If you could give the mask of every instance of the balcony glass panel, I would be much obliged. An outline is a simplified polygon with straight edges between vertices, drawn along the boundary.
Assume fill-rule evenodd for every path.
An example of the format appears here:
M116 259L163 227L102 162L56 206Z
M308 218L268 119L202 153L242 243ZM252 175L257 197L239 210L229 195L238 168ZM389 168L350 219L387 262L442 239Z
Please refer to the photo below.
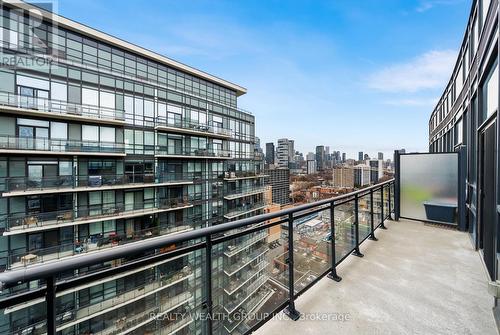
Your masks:
M330 215L330 209L328 208L317 213L311 214L305 217L294 220L294 228L293 232L294 244L294 289L296 293L300 292L329 269L331 268L331 243L329 240L331 234ZM285 223L282 227L287 227Z
M287 285L288 281L288 264L283 261L288 249L287 241L282 232L282 228L280 224L266 228L213 246L213 260L222 267L214 269L214 273L221 273L218 282L213 282L214 314L222 316L213 323L214 333L244 333L261 320L267 314L272 312L287 299L288 295Z
M368 193L366 194L361 194L358 198L358 219L359 227L358 225L359 235L359 240L361 241L370 235L371 231L371 207L370 194Z
M355 204L354 199L345 203L335 206L335 212L334 210L335 220L335 235L336 257L338 261L347 255L352 251L355 246Z

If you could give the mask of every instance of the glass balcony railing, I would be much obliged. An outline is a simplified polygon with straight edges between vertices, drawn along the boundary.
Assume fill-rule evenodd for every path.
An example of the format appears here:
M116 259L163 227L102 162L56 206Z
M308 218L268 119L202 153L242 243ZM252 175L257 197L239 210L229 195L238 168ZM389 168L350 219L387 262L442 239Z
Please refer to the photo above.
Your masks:
M262 231L257 233L254 236L243 238L240 240L235 240L234 243L231 243L226 246L226 250L223 254L228 257L232 257L238 254L246 249L252 245L264 239L269 235L266 231Z
M187 197L177 197L179 198L161 199L157 201L153 200L144 201L140 204L131 204L111 203L99 204L88 206L79 206L62 210L48 212L34 213L12 213L5 216L4 223L6 231L14 232L12 231L39 228L49 228L67 223L71 223L80 224L97 219L117 219L123 216L137 216L155 213L167 209L178 209L190 206L190 199Z
M220 159L227 159L231 158L231 153L229 150L215 149L208 149L189 147L165 146L159 145L156 150L156 156L175 156L198 157Z
M121 317L117 317L111 318L106 322L107 326L105 329L94 333L96 335L114 335L128 333L131 329L135 329L145 325L154 320L159 318L176 308L190 302L193 298L192 288L187 287L184 292L183 292L173 296L165 296L160 299L157 304L150 303L143 307L142 306L133 310L133 312Z
M267 275L263 275L255 277L251 283L240 290L235 294L226 296L224 300L224 308L227 313L230 314L234 312L262 286L266 283L269 278Z
M171 128L177 128L185 130L192 133L201 133L212 134L228 138L233 136L234 132L229 129L223 128L222 126L215 123L201 123L191 120L175 118L156 117L156 126L159 128L164 127L168 129Z
M266 207L266 203L264 202L255 202L253 203L246 203L232 208L228 208L228 212L223 216L227 219L232 219L243 215L248 214Z
M125 121L124 113L125 112L109 108L89 105L75 104L57 100L42 98L38 98L18 95L6 92L0 92L0 105L31 110L53 114L72 116L77 116L99 120Z
M393 210L393 179L355 192L267 214L215 225L211 223L207 227L166 235L164 231L139 231L136 238L145 240L131 243L133 236L122 237L127 246L106 249L103 244L97 258L88 245L78 256L59 259L27 268L13 268L0 273L3 313L10 316L0 327L1 334L76 333L86 332L105 335L125 333L135 334L160 333L166 329L174 331L190 325L184 330L197 333L250 334L259 327L266 316L273 315L283 310L294 320L301 316L295 309L295 298L308 290L324 277L340 281L335 268L350 255L361 256L360 246L367 238L374 238L378 228L384 228L384 222L391 217ZM115 245L115 239L108 236L107 244ZM51 316L50 310L56 310L55 315Z
M268 190L269 188L268 186L258 185L255 186L241 187L236 189L230 190L228 190L225 194L224 198L228 200L231 200L248 196L256 194L262 193Z
M4 192L32 192L50 190L74 190L80 188L84 190L92 188L134 185L146 184L183 183L192 182L203 179L202 173L160 173L155 176L155 174L121 174L95 175L65 176L35 177L15 177L3 178L3 183L5 188ZM0 177L0 185L2 184L1 179Z
M72 317L61 318L62 322L58 325L61 329L66 324L82 318L87 318L98 313L102 315L109 311L116 309L116 306L124 305L128 301L140 299L143 299L149 295L160 291L161 290L167 290L173 286L187 280L194 275L191 266L187 265L182 269L178 270L168 274L160 275L157 277L150 278L146 284L136 286L123 291L119 292L110 299L106 299L94 304L81 305L73 309L66 309L63 315L69 312L71 313Z
M257 172L237 171L228 171L224 173L224 179L230 181L234 181L240 179L241 179L264 178L269 176L265 174Z
M94 153L117 154L125 154L124 143L108 142L80 141L60 139L39 138L25 137L18 137L6 135L0 135L0 150L10 150L46 152L53 152L62 153L66 152L73 153Z
M59 260L74 256L95 252L126 244L137 242L146 239L178 233L194 229L195 225L201 225L201 218L189 217L182 221L171 223L166 226L148 228L120 234L113 232L109 233L105 236L99 235L91 236L82 240L71 243L63 243L56 246L44 248L28 250L21 250L15 249L6 257L0 259L0 263L5 265L2 270L8 270L21 267L25 267L50 261Z

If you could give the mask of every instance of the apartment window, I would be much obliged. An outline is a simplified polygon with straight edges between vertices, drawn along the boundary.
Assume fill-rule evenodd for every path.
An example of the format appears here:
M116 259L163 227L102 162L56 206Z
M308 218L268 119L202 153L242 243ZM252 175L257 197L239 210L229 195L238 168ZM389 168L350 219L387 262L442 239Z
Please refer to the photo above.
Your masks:
M497 111L498 107L498 60L495 60L494 64L491 66L486 79L482 87L482 107L480 123L484 121L495 112Z
M98 91L93 89L87 88L82 88L82 104L96 106L98 106Z
M113 109L115 109L115 94L111 92L104 91L100 91L100 106L103 107Z
M95 142L99 141L99 127L97 126L82 125L82 140L85 141L95 141Z
M66 123L56 122L51 122L50 125L50 137L53 139L67 139L67 133L68 135L67 129L67 125Z
M105 142L115 143L115 129L112 127L100 127L100 141Z
M68 176L72 175L72 170L73 170L71 161L60 161L59 164L59 175L62 176Z
M463 142L463 122L461 118L455 125L454 134L454 139L455 145L460 144Z
M68 88L68 102L76 104L81 104L81 88L78 86L69 85Z
M51 82L51 99L62 101L67 101L68 95L67 89L67 85L62 83L55 82Z
M144 109L144 102L142 98L136 98L138 97L134 98L134 120L135 118L134 124L137 125L143 125Z

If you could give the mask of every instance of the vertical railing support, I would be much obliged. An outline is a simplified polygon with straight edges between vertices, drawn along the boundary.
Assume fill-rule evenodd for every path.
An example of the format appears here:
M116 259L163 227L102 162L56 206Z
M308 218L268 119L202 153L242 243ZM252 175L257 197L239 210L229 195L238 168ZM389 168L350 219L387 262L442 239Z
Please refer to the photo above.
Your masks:
M394 187L394 219L395 221L399 221L400 215L400 205L401 207L400 200L400 158L401 154L400 154L399 150L395 150L394 157L395 174Z
M331 279L337 282L339 282L343 279L337 274L336 267L336 250L335 233L334 206L334 202L333 200L330 204L330 211L331 231L330 229L331 237L331 248L332 266L331 271L327 276Z
M359 238L359 220L358 216L359 211L358 206L359 205L358 194L355 194L355 220L355 240L356 244L355 249L352 254L355 256L359 257L363 257L364 255L360 252L359 247L360 243Z
M392 220L392 206L391 189L391 183L389 183L388 186L388 208L389 220Z
M289 276L288 280L289 298L288 306L285 308L284 313L291 319L295 321L300 318L300 312L296 311L294 300L295 300L294 285L294 261L293 254L294 250L293 243L293 221L294 223L293 213L290 213L288 217L288 256L287 260Z
M56 280L54 276L50 276L52 277L47 278L46 287L46 297L47 319L47 334L56 334Z
M212 289L212 242L211 237L209 234L206 238L206 245L205 249L206 253L206 261L205 266L206 278L205 282L206 300L204 306L206 310L207 332L205 332L209 335L213 334L212 333L213 327L212 321L213 317L213 312Z
M384 186L382 186L380 192L381 190L381 221L380 228L383 229L387 229L387 228L384 223L385 219L384 206Z
M373 203L374 199L373 194L373 189L371 189L370 192L370 223L371 233L369 237L370 240L376 241L378 240L375 235L374 214L374 208Z

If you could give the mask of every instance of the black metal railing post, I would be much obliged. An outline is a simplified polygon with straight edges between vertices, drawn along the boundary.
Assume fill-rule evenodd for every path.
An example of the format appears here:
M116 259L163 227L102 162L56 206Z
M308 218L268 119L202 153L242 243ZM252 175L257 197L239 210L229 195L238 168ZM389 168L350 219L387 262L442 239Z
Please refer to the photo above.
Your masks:
M388 210L389 220L392 220L392 205L391 190L391 186L389 183L388 188Z
M363 257L364 255L360 252L359 247L360 243L359 238L359 210L358 206L359 206L358 194L355 194L355 200L354 198L355 204L355 210L354 208L355 216L355 239L356 245L354 250L352 254L355 256L359 257Z
M293 221L294 223L293 213L288 214L288 256L287 260L289 276L288 280L289 298L288 306L285 308L284 313L291 319L295 321L300 318L300 312L296 311L294 300L295 300L294 281L294 274L293 267L294 263L293 256L294 249L293 244Z
M394 155L395 177L393 182L394 186L394 219L395 221L399 221L400 215L400 163L400 154L399 150L396 150L394 154Z
M373 190L370 190L370 223L371 233L369 237L370 240L376 241L378 240L375 235L374 214L374 208L373 203L374 199L373 194Z
M52 277L47 278L46 287L46 297L47 319L47 334L53 335L56 334L56 281L55 276L50 276Z
M382 185L380 190L381 192L381 221L380 228L383 229L387 229L387 228L384 223L385 219L384 208L384 188Z
M211 235L206 235L206 245L205 249L206 255L206 262L205 266L206 278L205 282L206 300L204 306L206 310L207 332L205 332L209 335L213 334L212 333L213 327L212 317L213 319L213 312L212 289L212 244Z
M335 233L334 206L334 202L333 200L330 204L330 213L331 229L330 234L331 232L331 248L332 266L331 271L327 276L331 279L337 282L339 282L343 279L337 274L336 267L336 250Z

